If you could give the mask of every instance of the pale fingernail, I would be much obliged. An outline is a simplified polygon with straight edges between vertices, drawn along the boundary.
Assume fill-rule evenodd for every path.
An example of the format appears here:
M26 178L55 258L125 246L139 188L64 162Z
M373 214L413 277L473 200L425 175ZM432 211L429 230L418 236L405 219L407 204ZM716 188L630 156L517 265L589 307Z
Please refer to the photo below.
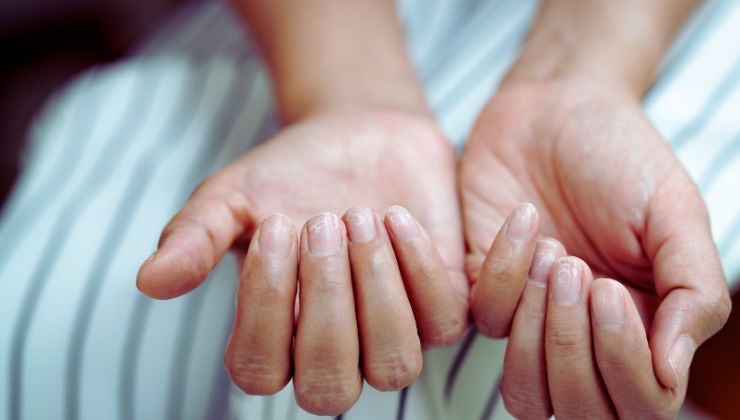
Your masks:
M624 322L624 298L617 285L610 281L606 286L598 289L597 293L592 294L593 316L594 316L596 325L603 329L610 330L620 330Z
M419 228L417 224L406 209L400 206L392 206L387 211L387 213L391 229L393 234L398 240L403 241L409 240L419 236L420 232Z
M309 220L307 227L307 238L309 250L314 256L327 256L339 252L342 243L341 232L337 216L331 213L322 213Z
M579 262L568 259L558 264L552 276L550 287L552 297L557 305L565 307L574 305L578 301L581 285L581 268Z
M547 278L550 272L552 266L557 256L556 252L558 247L554 243L546 241L540 241L537 245L531 267L529 273L529 281L535 285L543 288L547 286Z
M520 240L528 239L533 233L536 211L534 205L527 203L521 203L513 212L508 222L506 233L509 238Z
M694 340L689 335L681 335L674 344L669 355L669 363L676 379L676 383L680 385L688 373L690 364L697 346Z
M365 243L373 240L376 236L375 218L373 212L368 208L353 208L346 213L345 218L349 240L354 243Z
M264 221L260 227L260 231L258 241L259 250L263 255L270 256L282 257L290 255L293 241L293 227L286 215L274 214Z

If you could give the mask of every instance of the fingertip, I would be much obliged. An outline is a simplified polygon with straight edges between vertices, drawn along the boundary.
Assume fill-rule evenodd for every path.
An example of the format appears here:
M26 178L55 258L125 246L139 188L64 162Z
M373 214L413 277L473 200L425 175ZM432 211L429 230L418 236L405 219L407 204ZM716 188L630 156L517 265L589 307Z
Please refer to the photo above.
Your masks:
M194 266L192 261L173 262L171 254L161 249L150 256L140 267L136 280L136 287L144 294L155 299L166 300L178 297L189 292L197 287L203 280L207 273L202 275L202 270Z

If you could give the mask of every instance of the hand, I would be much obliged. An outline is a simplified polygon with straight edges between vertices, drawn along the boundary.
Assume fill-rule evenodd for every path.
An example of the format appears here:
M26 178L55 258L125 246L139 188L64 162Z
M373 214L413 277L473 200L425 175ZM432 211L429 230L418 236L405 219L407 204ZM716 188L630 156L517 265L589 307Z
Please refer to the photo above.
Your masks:
M502 388L507 408L517 417L575 416L672 417L684 399L690 362L696 347L716 332L725 322L731 308L726 283L710 232L706 210L698 191L671 151L644 116L636 100L607 85L583 78L510 83L501 89L483 111L473 131L461 163L461 193L469 252L465 266L475 283L471 292L471 307L479 330L491 337L509 336ZM585 260L558 260L551 272L548 267L566 251ZM587 264L599 275L619 280L598 280L592 284ZM539 216L531 205L520 205L505 223L506 215L525 199L541 210ZM565 248L550 240L536 240L538 232L561 241ZM589 326L589 289L594 324ZM542 287L550 276L549 299ZM620 301L624 310L623 318L618 317ZM489 244L501 229L488 255Z
M197 287L231 247L246 257L240 284L235 325L226 354L226 365L235 383L248 393L271 394L282 388L290 378L296 280L299 271L300 306L296 329L294 385L298 402L309 411L319 414L338 414L353 405L361 390L359 347L362 342L362 373L371 385L383 390L402 388L415 378L422 362L416 327L424 344L443 345L457 340L467 327L467 281L463 273L463 242L455 186L456 165L453 152L428 117L391 110L327 112L315 115L278 133L275 137L206 180L163 231L158 250L139 272L137 287L150 296L164 299L176 297ZM302 225L320 210L339 213L356 204L368 207L348 212L340 222L332 213L311 219L298 238L291 221ZM401 203L408 211L394 206L386 216L391 238L370 209L382 209ZM267 216L281 211L285 216Z

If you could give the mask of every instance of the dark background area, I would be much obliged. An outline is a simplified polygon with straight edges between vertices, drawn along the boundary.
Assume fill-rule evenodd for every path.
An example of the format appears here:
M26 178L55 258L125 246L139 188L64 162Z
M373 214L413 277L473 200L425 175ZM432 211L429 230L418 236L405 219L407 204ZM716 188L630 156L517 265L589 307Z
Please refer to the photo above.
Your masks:
M3 0L0 4L0 207L1 208L19 172L19 157L30 123L48 96L76 74L91 66L123 57L158 27L184 0Z
M0 4L0 114L0 211L20 170L20 156L30 123L48 96L75 75L91 66L124 57L159 27L174 10L184 2L198 0L110 0L101 2L93 0L2 0ZM740 317L734 310L728 326L700 349L692 368L689 395L695 405L720 418L740 418L740 364L737 360L740 355ZM733 300L735 308L740 307L740 293Z

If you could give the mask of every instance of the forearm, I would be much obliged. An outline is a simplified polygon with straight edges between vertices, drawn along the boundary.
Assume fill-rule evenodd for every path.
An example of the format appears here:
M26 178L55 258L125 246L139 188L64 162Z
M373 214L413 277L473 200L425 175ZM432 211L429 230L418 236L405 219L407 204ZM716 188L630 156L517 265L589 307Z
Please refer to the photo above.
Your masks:
M623 87L631 94L641 98L649 86L658 66L673 37L700 0L544 0L521 54L507 76L506 82L568 78L584 76Z
M366 105L396 107L405 110L428 112L423 93L406 52L402 30L396 14L393 0L363 0L359 1L329 0L298 1L292 0L235 0L260 48L270 70L281 115L284 122L291 122L326 109L349 108Z

